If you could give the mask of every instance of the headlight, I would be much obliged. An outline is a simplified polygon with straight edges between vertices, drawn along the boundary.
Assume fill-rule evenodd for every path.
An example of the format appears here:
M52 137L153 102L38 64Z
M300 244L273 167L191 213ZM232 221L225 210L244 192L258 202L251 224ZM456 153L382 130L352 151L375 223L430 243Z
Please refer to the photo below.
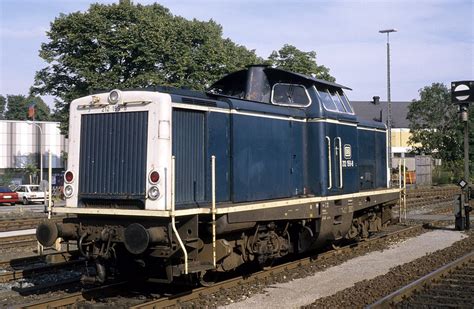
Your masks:
M119 102L121 98L121 92L118 90L113 90L109 93L108 100L110 104L115 104L119 103Z
M64 189L64 195L68 198L72 196L74 191L72 186L70 185L66 185Z
M156 186L152 186L148 191L148 195L150 199L155 200L159 197L160 193L158 187Z

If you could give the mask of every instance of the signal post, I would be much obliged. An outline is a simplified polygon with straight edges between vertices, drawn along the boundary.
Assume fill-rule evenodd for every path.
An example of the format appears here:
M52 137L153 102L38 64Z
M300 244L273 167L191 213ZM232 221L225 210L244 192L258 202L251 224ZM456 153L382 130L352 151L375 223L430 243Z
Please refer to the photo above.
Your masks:
M462 188L463 192L459 199L459 206L456 212L456 229L463 230L470 230L470 218L469 214L472 209L469 204L470 196L470 189L469 158L469 124L468 120L470 103L474 102L474 81L456 81L451 83L451 101L459 106L460 121L464 123L464 178L459 181L458 185Z

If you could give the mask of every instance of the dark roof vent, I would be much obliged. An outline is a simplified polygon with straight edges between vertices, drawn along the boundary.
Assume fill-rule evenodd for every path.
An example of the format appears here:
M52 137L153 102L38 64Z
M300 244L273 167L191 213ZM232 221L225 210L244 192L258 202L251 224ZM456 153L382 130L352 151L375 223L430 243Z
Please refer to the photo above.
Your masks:
M245 91L245 99L254 101L263 102L269 102L270 94L271 91L269 82L267 77L264 71L269 65L253 65L248 67L247 74L246 86Z

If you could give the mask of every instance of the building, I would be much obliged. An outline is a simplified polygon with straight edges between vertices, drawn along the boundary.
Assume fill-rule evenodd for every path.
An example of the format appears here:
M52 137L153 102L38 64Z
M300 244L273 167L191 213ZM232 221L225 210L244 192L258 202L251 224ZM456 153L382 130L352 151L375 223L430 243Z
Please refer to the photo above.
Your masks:
M59 180L65 168L64 154L67 153L67 144L65 136L60 133L59 127L59 122L35 121L37 122L10 120L0 120L0 178L4 183L8 177L8 182L19 184L31 183L39 183L39 174L30 176L25 173L25 168L29 165L33 165L40 169L40 153L43 153L43 178L47 179L49 166L48 157L48 151L51 151L52 155L51 165L53 170L53 177L52 184L55 185Z
M405 101L392 101L392 122L391 139L392 159L392 168L397 168L400 161L395 158L405 158L408 170L414 171L416 168L416 164L415 155L411 153L412 148L408 143L410 136L409 122L407 116L411 102ZM357 115L364 119L379 121L386 124L388 116L388 103L385 101L380 101L379 104L375 104L370 101L351 101Z

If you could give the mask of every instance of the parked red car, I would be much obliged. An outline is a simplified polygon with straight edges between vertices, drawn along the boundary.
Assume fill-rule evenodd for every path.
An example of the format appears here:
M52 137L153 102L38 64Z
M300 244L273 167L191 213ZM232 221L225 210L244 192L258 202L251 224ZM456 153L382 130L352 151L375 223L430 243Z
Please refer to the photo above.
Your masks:
M19 202L18 194L7 187L0 187L0 204L6 204L15 205L15 203Z

